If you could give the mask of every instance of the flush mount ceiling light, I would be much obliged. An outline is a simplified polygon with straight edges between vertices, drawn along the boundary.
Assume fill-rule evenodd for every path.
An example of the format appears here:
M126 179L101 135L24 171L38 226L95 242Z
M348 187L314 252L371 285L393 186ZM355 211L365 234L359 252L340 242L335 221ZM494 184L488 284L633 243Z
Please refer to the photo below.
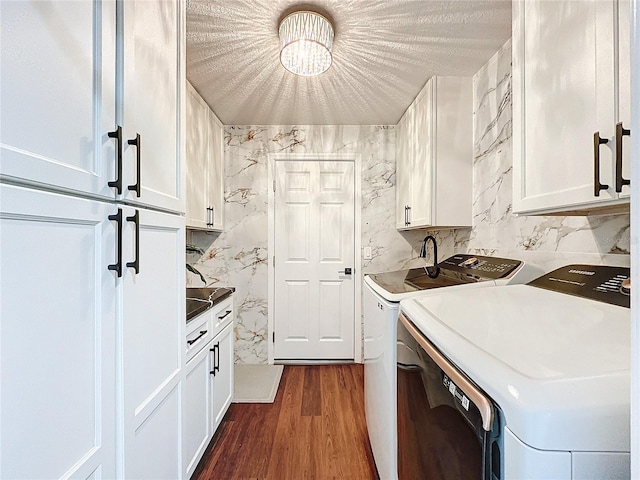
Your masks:
M299 11L287 15L279 24L279 35L281 46L280 59L283 66L292 73L303 76L312 76L321 74L329 68L332 62L331 48L333 43L334 33L333 27L327 18L315 12L307 11Z

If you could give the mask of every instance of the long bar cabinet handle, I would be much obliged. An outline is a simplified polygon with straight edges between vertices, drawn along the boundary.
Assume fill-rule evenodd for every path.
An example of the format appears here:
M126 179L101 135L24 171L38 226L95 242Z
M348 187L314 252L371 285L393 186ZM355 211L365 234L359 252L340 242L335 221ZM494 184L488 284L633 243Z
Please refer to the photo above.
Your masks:
M140 198L141 184L141 143L140 134L136 134L136 138L128 140L128 144L136 146L136 183L128 186L128 190L136 192L136 196Z
M599 132L595 132L593 137L594 159L594 196L600 196L600 191L608 189L610 187L606 184L600 184L600 145L608 143L608 139L600 137Z
M118 278L122 277L122 213L122 209L119 207L117 213L113 215L109 215L108 218L111 221L117 221L117 232L116 253L117 263L108 265L108 270L116 272Z
M136 210L134 215L126 217L127 222L133 222L135 225L135 254L134 261L125 263L127 268L133 268L136 274L140 273L139 272L139 267L140 233L140 227L139 212L140 211Z
M225 318L230 314L233 312L231 310L227 310L225 314L221 316L218 317L219 320L221 320Z
M216 352L219 352L219 342L218 342L209 350L214 353L213 354L213 370L210 371L210 374L214 375L215 378L216 374L216 373L219 369L219 365L217 365L216 356ZM219 360L219 354L218 356L218 362Z
M116 189L117 194L122 194L122 166L123 152L122 131L122 127L118 125L115 131L111 132L108 132L108 138L115 138L117 143L116 156L116 180L108 182L108 186Z
M630 130L624 128L622 122L618 122L616 126L616 192L618 193L622 192L622 187L625 185L630 185L630 179L624 179L622 173L622 147L623 149L622 140L622 136L630 136Z

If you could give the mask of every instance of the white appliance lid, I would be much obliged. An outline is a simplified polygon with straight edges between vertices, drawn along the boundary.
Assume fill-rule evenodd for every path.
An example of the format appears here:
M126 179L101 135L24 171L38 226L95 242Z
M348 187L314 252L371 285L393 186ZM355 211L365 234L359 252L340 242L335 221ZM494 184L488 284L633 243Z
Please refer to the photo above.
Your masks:
M547 450L629 451L630 313L628 309L525 285L513 285L453 291L401 301L401 309L425 335L438 348L496 402L503 411L507 426L525 443L535 448Z

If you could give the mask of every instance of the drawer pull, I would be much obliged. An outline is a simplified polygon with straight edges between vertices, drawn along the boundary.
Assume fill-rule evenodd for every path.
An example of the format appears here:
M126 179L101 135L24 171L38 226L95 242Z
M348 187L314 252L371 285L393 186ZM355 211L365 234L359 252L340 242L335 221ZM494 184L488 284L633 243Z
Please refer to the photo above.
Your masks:
M227 310L225 314L221 316L218 317L219 320L221 320L228 316L228 315L232 313L232 311L231 310Z
M191 340L188 340L186 344L191 345L196 342L207 333L207 330L200 331L200 334L195 338Z

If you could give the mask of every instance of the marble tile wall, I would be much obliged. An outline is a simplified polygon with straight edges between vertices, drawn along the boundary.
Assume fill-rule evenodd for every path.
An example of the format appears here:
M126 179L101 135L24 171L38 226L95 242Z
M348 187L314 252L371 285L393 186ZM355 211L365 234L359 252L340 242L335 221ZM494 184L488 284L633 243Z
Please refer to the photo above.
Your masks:
M190 241L207 251L204 256L189 259L204 276L210 285L232 285L236 287L235 301L236 313L236 363L266 363L268 359L267 339L268 257L268 153L334 153L359 154L361 161L362 247L372 247L372 260L362 260L363 274L398 269L421 262L417 255L424 232L398 233L395 229L395 127L374 126L227 126L225 131L225 230L221 235L192 231ZM453 251L458 238L452 232L439 236L439 256ZM197 276L189 274L187 284L195 286L202 284Z
M546 270L571 262L629 265L630 237L630 214L585 217L563 216L515 216L512 212L512 115L511 92L511 43L509 40L474 77L474 169L473 226L467 247L471 252L501 255L525 260L536 264Z

